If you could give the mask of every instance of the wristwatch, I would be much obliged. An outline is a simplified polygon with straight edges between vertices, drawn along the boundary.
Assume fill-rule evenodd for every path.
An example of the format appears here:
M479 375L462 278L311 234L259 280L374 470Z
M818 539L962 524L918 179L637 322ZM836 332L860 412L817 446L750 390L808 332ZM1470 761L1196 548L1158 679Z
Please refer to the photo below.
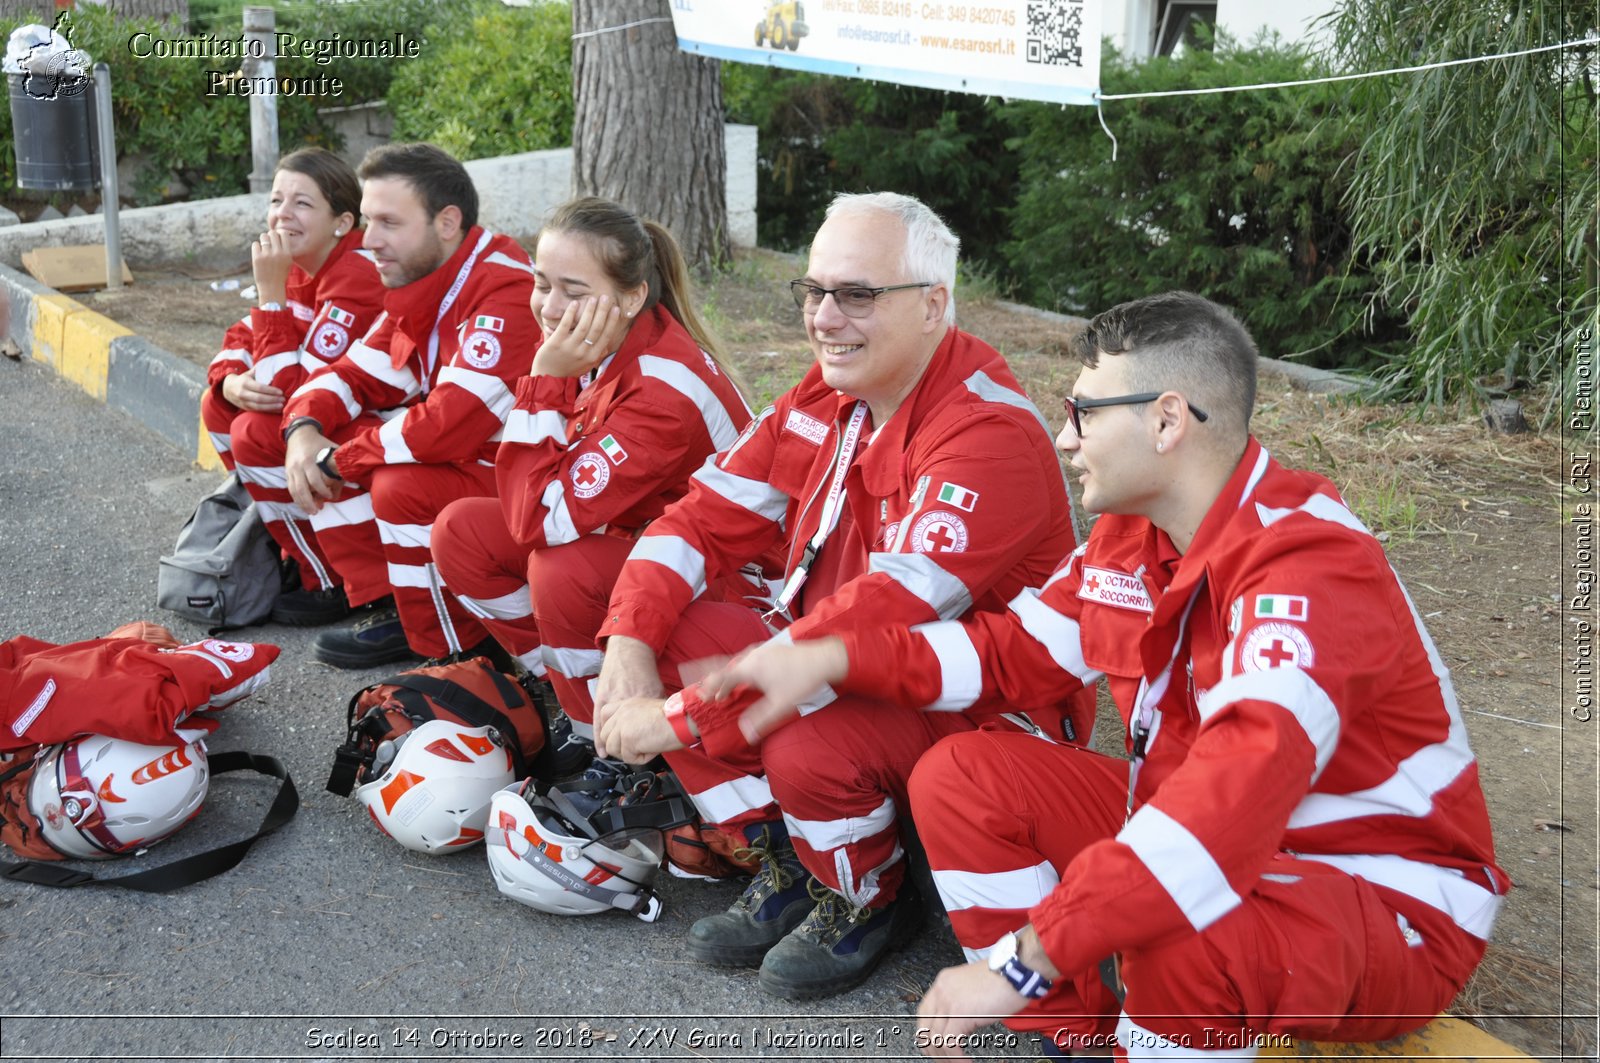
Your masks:
M992 947L987 958L987 964L990 970L1002 974L1018 993L1027 999L1037 999L1046 995L1052 988L1053 982L1018 960L1019 941L1015 932L1008 932Z
M327 477L337 480L341 479L340 475L331 462L336 449L336 445L330 445L321 449L315 456L315 464Z
M275 301L269 301L258 304L258 308L266 312L281 312L284 308L282 303Z

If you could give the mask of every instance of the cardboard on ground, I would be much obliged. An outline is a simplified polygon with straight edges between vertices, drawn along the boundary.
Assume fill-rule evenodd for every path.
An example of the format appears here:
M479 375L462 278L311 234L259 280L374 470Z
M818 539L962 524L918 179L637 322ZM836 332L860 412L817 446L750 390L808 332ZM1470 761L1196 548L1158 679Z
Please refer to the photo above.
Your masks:
M26 252L21 256L23 265L32 276L43 284L60 292L79 292L107 287L106 248L102 245L76 245L53 248L40 248ZM133 284L133 279L124 259L121 263L123 284Z

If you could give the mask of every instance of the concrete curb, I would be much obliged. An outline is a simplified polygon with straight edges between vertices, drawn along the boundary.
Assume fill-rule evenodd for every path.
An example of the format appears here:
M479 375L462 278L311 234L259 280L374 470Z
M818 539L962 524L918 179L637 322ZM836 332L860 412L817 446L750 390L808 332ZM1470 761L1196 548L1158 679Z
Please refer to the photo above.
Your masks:
M9 267L0 264L0 288L9 298L12 311L8 337L37 361L48 364L56 373L108 406L124 412L178 448L203 469L219 470L223 467L199 421L199 399L206 386L205 370L159 347L107 317Z

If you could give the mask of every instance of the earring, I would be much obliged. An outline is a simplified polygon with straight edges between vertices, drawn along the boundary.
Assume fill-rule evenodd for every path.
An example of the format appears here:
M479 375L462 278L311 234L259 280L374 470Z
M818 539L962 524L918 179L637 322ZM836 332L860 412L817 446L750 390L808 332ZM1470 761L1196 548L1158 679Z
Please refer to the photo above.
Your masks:
M1158 453L1160 452L1164 452L1164 443L1158 442L1157 449Z
M340 229L336 229L333 235L337 238L344 236L344 230Z

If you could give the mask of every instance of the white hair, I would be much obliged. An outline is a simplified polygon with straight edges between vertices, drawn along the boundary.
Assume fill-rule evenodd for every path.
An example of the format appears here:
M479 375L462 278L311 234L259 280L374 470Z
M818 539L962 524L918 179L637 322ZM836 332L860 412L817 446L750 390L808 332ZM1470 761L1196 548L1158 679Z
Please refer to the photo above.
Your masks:
M946 324L955 324L955 286L960 240L933 210L916 198L893 192L843 193L836 196L826 209L825 220L840 214L878 212L890 214L902 223L906 233L901 265L908 281L924 281L944 286L948 294L944 317Z

